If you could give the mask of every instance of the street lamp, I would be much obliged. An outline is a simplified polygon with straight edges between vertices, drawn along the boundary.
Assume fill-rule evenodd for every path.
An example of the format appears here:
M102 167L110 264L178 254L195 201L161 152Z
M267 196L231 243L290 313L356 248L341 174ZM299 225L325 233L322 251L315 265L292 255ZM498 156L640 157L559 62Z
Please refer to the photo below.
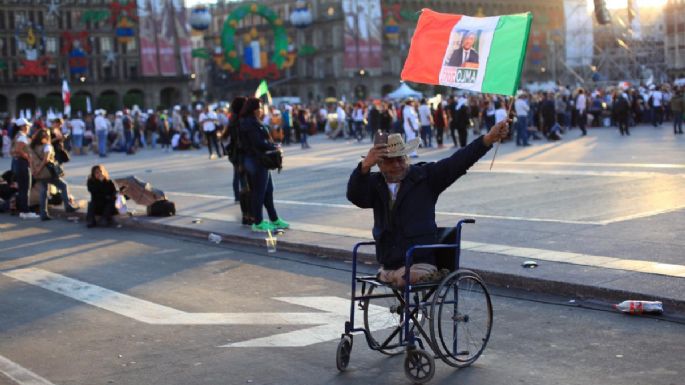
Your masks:
M86 77L82 75L82 77L81 75L79 79L80 81L80 82L84 83L86 79Z
M361 77L365 76L366 72L364 69L360 69L359 74Z

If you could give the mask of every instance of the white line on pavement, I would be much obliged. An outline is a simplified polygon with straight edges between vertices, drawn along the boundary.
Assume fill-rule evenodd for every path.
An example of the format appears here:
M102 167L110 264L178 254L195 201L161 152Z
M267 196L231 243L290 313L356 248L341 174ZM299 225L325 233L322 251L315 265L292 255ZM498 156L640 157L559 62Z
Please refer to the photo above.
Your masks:
M20 385L54 385L53 383L27 369L12 361L0 355L0 373L2 373L10 379Z
M34 268L4 270L2 274L17 280L40 287L76 300L147 324L164 325L304 325L326 324L339 319L341 311L320 313L288 312L277 313L271 312L245 313L189 313L134 297L45 270ZM278 300L289 302L285 299L279 298Z

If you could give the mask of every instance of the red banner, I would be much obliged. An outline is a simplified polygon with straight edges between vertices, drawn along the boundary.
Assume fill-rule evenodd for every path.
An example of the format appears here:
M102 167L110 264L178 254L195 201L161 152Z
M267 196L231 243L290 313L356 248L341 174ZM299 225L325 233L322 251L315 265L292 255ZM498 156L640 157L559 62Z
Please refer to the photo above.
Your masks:
M172 2L168 1L163 3L162 7L155 10L160 12L157 34L157 43L159 52L160 74L163 76L174 76L178 75L176 50L175 31L175 14Z
M191 55L192 51L192 46L190 38L190 32L188 24L188 16L186 8L184 7L183 0L174 3L176 11L176 19L175 17L177 38L180 53L181 71L182 75L189 75L192 71L192 59Z
M152 0L138 0L139 34L141 65L142 76L159 76L159 63L156 35L156 28L157 22Z

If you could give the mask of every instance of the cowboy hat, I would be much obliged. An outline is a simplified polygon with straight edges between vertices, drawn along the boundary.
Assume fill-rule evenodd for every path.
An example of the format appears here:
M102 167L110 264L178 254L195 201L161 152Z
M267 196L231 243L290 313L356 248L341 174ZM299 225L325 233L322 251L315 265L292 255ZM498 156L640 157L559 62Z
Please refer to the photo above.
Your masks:
M406 143L404 141L401 134L395 133L387 136L387 147L388 153L384 156L388 158L399 157L404 156L413 153L417 149L421 141L421 138L415 138Z
M18 118L15 122L16 126L22 127L20 126L26 126L31 127L31 123L27 120L23 118Z

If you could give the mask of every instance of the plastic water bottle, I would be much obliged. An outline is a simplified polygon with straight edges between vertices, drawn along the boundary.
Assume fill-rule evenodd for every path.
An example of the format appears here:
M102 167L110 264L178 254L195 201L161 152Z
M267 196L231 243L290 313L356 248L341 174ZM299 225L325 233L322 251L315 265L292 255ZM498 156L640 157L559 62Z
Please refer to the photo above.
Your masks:
M624 313L635 314L641 314L646 313L659 314L663 313L663 307L662 302L658 301L629 300L627 300L613 306L616 308L616 309Z
M218 244L222 241L222 237L219 235L212 233L210 233L208 237L208 240L217 244Z

